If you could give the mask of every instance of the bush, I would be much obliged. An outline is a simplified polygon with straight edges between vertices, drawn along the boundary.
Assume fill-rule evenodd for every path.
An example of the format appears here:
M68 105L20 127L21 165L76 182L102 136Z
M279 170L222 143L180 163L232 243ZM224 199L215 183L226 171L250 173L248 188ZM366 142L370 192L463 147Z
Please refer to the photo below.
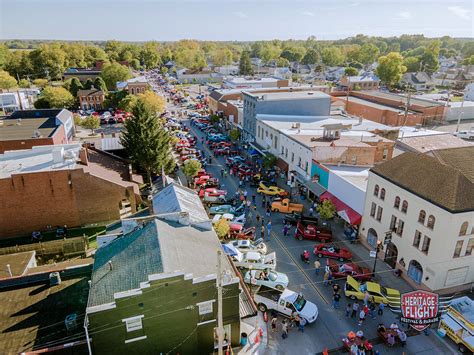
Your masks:
M336 208L333 203L329 200L325 200L321 203L317 205L317 211L322 219L326 220L330 220L331 219L335 216L336 212Z

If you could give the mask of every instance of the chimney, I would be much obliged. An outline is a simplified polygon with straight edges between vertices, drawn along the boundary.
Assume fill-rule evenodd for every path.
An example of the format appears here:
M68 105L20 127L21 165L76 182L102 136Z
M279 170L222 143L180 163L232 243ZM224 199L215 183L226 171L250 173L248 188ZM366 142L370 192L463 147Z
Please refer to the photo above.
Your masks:
M79 151L79 157L81 164L86 165L87 167L88 163L88 153L87 146L84 147L84 148Z
M112 261L110 260L108 261L109 271L112 271L113 269Z

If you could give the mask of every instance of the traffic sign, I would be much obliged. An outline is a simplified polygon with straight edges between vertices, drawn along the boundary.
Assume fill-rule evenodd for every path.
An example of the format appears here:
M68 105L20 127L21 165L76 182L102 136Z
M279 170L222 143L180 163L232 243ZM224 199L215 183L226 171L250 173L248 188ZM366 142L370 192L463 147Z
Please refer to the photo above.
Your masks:
M375 251L370 251L370 257L375 258L377 256L377 252Z

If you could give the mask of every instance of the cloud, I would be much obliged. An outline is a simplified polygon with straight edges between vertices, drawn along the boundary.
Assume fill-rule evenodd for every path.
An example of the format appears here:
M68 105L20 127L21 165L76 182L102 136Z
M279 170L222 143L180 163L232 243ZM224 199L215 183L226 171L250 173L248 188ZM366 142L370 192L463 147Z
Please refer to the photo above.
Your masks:
M412 19L412 16L411 12L408 11L404 11L399 13L398 12L398 16L403 19L406 20Z
M471 18L470 13L471 11L459 6L452 6L448 7L448 9L451 13L460 18L468 20Z
M236 12L233 13L233 14L238 17L242 19L248 18L248 17L245 13L238 11Z
M301 10L300 13L302 15L313 17L316 15L312 12L307 10Z

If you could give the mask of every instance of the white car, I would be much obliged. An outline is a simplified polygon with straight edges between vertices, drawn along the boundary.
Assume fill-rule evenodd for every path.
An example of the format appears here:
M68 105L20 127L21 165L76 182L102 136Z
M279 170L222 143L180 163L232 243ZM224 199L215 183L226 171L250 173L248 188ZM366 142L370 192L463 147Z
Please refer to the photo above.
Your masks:
M276 253L274 252L264 255L259 252L255 251L242 252L229 243L222 246L225 253L231 257L236 267L243 269L258 270L265 270L269 269L274 270L276 267Z
M474 139L474 129L470 128L472 129L469 131L461 131L454 133L455 136L459 138L471 140Z
M244 225L246 221L245 214L241 214L241 215L236 217L233 219L232 219L231 223Z
M268 271L260 270L250 270L245 273L244 280L245 282L253 285L262 286L262 285L267 287L276 289L280 290L284 290L288 286L289 280L287 275L283 273L278 272L269 270Z
M237 249L242 252L251 251L257 251L261 253L262 254L266 254L267 252L267 247L265 243L264 243L262 239L258 239L254 241L248 240L249 239L245 240L241 239L243 240L235 240L227 244L230 244Z
M212 218L212 223L214 224L218 222L223 218L229 221L233 220L234 219L234 215L229 213L224 213L226 214L218 214L214 215L213 220Z

